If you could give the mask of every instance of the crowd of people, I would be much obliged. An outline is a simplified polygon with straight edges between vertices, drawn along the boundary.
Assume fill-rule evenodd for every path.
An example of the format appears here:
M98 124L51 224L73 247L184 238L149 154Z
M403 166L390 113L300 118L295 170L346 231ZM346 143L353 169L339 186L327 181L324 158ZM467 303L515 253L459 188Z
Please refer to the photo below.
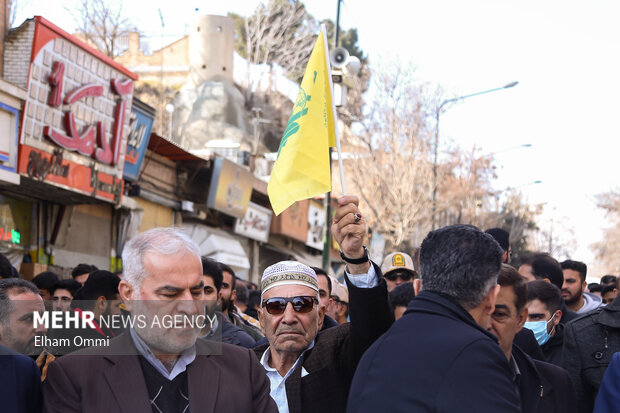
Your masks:
M29 281L21 278L6 257L0 256L0 410L4 412L296 412L518 412L597 413L620 412L620 344L620 279L606 274L598 284L586 284L587 264L570 259L560 263L547 253L531 254L512 267L508 232L495 227L484 232L470 225L455 225L431 231L423 241L416 263L408 253L397 251L387 255L380 265L371 261L365 245L367 227L355 196L341 197L330 229L340 248L345 270L342 283L321 269L293 261L281 261L264 269L259 285L240 279L230 266L201 255L197 245L178 228L156 228L137 235L123 248L123 272L113 273L88 264L76 265L69 280L45 271ZM155 326L156 319L179 316L209 320L201 325ZM116 317L122 321L141 316L148 323L108 323Z

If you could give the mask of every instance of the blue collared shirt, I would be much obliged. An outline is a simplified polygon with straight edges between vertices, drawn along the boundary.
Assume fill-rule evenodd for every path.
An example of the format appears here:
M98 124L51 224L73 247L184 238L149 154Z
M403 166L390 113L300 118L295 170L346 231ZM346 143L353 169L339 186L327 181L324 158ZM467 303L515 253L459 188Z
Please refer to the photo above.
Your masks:
M195 344L181 353L171 371L169 371L150 349L148 346L133 328L129 328L130 335L137 350L160 374L169 380L173 380L177 376L185 371L188 365L192 363L196 356L196 351Z

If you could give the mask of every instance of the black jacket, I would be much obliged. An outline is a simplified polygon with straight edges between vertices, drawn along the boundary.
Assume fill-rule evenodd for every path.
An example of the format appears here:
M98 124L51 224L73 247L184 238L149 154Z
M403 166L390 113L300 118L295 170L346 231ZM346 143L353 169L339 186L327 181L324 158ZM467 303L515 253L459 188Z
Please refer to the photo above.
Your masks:
M532 331L526 328L522 328L514 337L513 345L517 345L521 350L534 359L541 361L546 361L545 357Z
M347 413L373 412L460 413L520 413L520 402L512 378L510 367L494 336L479 326L465 309L448 297L430 291L423 291L413 299L404 315L368 350L361 360L354 378L349 397Z
M512 353L520 372L518 384L522 413L577 413L577 410L574 387L567 372L563 369L548 363L533 359L516 346L513 345Z
M4 412L27 413L40 412L42 407L42 392L41 377L36 363L29 357L18 353L4 346L0 346L0 395L1 405L0 410Z
M564 325L560 323L556 327L556 332L541 348L547 362L558 366L562 367L562 352L564 337Z
M601 307L576 319L565 325L562 361L562 366L568 371L575 386L580 413L592 413L596 396L605 372L611 360L614 353L620 351L620 296L605 307Z
M359 288L354 286L345 275L349 293L350 322L320 331L316 337L314 347L304 354L303 363L299 363L286 381L286 392L290 413L341 413L345 411L347 399L352 379L359 360L368 347L388 329L394 320L393 313L388 301L387 288L379 267L374 265L375 270L379 278L379 285L373 288ZM268 346L268 343L254 348L259 360ZM309 374L301 379L301 369L302 365Z

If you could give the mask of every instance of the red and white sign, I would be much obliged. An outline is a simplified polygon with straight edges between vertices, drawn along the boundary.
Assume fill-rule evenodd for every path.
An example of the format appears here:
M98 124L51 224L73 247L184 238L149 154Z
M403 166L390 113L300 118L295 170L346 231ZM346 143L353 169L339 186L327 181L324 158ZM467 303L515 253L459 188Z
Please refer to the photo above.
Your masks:
M9 80L19 85L23 81L27 86L28 94L21 126L18 171L24 175L104 200L119 203L122 192L122 181L125 150L133 92L133 84L137 76L108 57L39 16L27 21L11 35L18 44L30 40L31 46L31 55L27 73L11 75ZM13 53L6 53L5 64L11 64L10 59Z

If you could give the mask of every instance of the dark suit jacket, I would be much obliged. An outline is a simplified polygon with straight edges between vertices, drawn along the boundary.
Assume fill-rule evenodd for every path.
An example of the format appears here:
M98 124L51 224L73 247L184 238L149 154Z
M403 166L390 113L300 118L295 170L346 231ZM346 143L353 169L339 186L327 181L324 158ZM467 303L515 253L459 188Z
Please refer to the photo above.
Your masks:
M125 354L131 349L135 350L129 333L124 333L111 341L107 350L98 349L99 356L91 349L85 349L59 358L50 365L44 387L44 411L58 413L85 412L152 413L148 392L138 356ZM190 408L190 412L262 412L277 413L277 407L269 395L269 382L262 367L250 349L221 343L220 355L218 345L198 338L196 344L197 354L195 359L187 368Z
M513 345L516 345L528 355L534 359L542 361L547 361L544 356L543 352L536 339L533 332L529 329L523 327L514 337Z
M613 357L611 362L603 378L595 404L594 413L620 413L620 353L616 353Z
M392 311L388 301L387 288L379 267L375 265L375 270L379 278L379 286L372 288L359 288L354 286L345 275L349 293L349 305L350 323L320 331L316 338L314 347L304 354L303 363L299 363L286 382L286 392L290 413L341 413L345 411L351 381L358 363L365 350L382 334L390 327L394 320ZM255 347L256 355L260 358L269 344ZM308 370L308 375L301 379L301 366Z
M40 412L42 403L42 398L41 379L39 370L34 360L26 356L13 351L6 347L0 345L0 411L15 413L33 413Z
M376 412L405 413L521 413L519 399L511 377L511 370L504 354L497 343L497 338L479 326L466 310L452 299L434 292L423 291L413 299L403 317L393 324L390 330L372 345L361 359L351 387L347 409L348 413Z
M620 351L620 296L605 307L601 307L576 319L565 325L562 361L562 365L568 372L575 386L580 413L591 413L593 409L598 390L606 370L614 353Z
M523 413L577 413L577 406L573 384L567 372L563 369L552 364L533 359L513 344L512 354L520 370L519 389Z

